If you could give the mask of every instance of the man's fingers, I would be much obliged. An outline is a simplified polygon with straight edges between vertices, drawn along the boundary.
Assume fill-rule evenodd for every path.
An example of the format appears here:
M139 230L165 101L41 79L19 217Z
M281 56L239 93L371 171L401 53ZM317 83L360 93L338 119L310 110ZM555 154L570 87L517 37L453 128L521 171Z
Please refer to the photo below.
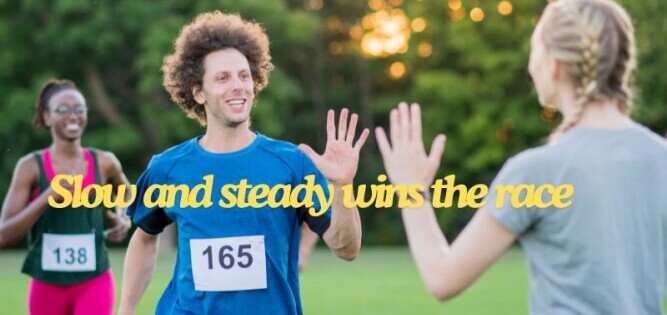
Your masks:
M368 128L365 128L353 148L358 152L359 152L365 143L368 137L370 132Z
M355 140L354 139L356 131L356 127L358 119L358 115L356 113L351 115L350 123L345 140L346 142L351 143Z
M335 115L334 111L330 109L327 114L327 122L326 126L327 130L327 141L333 141L336 139L335 134L335 125L334 123Z
M348 108L343 108L340 115L338 129L338 135L337 139L342 141L346 141L345 140L347 129Z

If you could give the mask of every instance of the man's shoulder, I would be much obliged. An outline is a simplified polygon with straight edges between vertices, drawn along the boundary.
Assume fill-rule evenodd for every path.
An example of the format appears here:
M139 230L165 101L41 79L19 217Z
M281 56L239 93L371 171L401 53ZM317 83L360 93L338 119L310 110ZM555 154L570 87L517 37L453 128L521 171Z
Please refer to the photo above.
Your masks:
M160 153L153 155L153 156L147 168L158 169L169 168L170 165L184 156L192 152L193 147L192 142L196 140L191 139L171 147Z
M264 138L260 145L263 151L275 154L283 157L290 158L300 158L303 154L296 144L284 140L276 139L263 135L259 135Z

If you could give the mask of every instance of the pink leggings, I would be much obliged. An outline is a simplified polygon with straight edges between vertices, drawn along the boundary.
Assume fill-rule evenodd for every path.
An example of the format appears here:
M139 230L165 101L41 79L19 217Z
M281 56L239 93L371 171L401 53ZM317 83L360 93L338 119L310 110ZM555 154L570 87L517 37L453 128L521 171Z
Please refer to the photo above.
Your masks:
M84 282L77 284L66 286L55 285L44 283L34 279L30 279L28 299L29 314L34 315L79 315L88 314L111 315L113 311L115 300L115 286L112 271L110 269L102 274Z

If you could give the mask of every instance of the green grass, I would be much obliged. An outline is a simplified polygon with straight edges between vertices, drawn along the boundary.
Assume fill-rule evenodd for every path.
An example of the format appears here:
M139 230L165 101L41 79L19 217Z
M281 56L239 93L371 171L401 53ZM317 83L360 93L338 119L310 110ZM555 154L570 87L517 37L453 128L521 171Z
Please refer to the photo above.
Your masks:
M483 314L528 314L527 276L522 252L518 249L511 249L468 289L453 300L446 303L439 303L429 295L423 285L406 247L393 248L364 248L356 261L345 262L335 258L325 249L316 250L310 260L308 267L301 276L301 288L303 307L306 314L326 315L331 314ZM19 272L24 251L1 251L0 257L0 314L26 314L26 295L29 278ZM137 314L153 314L155 304L171 277L174 260L174 252L161 252L153 279L139 306ZM118 298L120 293L120 283L124 250L111 250L111 263L115 273Z
M517 249L510 250L472 286L459 296L448 303L440 303L428 293L423 284L407 248L365 248L354 262L346 262L335 259L326 251L319 252L310 259L308 267L301 277L302 299L305 313L321 315L332 314L511 314L528 314L527 289L527 276L522 252Z
M308 267L301 277L301 288L303 307L306 314L462 314L527 314L527 279L521 251L515 249L508 252L478 281L453 301L443 304L439 303L427 293L412 261L408 249L401 248L364 248L356 261L348 262L337 259L325 249L317 249L310 259ZM1 251L0 259L0 314L26 314L26 297L29 278L19 272L24 256L24 251ZM154 276L139 306L137 314L152 314L157 300L171 277L175 253L166 251L160 253ZM122 263L124 258L124 250L111 250L111 265L115 272L118 299L120 295Z

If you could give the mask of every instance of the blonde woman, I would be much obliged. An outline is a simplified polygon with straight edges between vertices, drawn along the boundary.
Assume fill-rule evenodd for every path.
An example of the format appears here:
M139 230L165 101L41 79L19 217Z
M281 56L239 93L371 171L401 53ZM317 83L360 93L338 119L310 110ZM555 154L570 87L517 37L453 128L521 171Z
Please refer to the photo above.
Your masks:
M449 300L471 284L518 238L527 257L530 275L530 310L532 314L661 314L666 282L667 246L667 199L664 182L667 177L667 143L660 137L630 119L628 115L632 104L632 94L629 81L635 67L635 49L632 23L624 9L610 0L559 0L548 5L532 36L529 69L542 105L551 104L564 116L562 124L555 130L548 144L521 153L507 161L490 188L485 207L479 210L457 239L450 244L439 228L431 205L427 202L418 209L403 209L402 215L412 255L428 290L440 300ZM432 182L444 151L445 138L442 134L436 138L429 154L424 151L421 135L421 114L418 104L409 106L403 103L390 113L390 143L382 129L376 129L378 143L389 178L395 184L420 184L428 187ZM498 184L519 184L569 184L574 186L571 206L561 209L513 208L507 201L501 209L495 207L498 196L493 188Z

